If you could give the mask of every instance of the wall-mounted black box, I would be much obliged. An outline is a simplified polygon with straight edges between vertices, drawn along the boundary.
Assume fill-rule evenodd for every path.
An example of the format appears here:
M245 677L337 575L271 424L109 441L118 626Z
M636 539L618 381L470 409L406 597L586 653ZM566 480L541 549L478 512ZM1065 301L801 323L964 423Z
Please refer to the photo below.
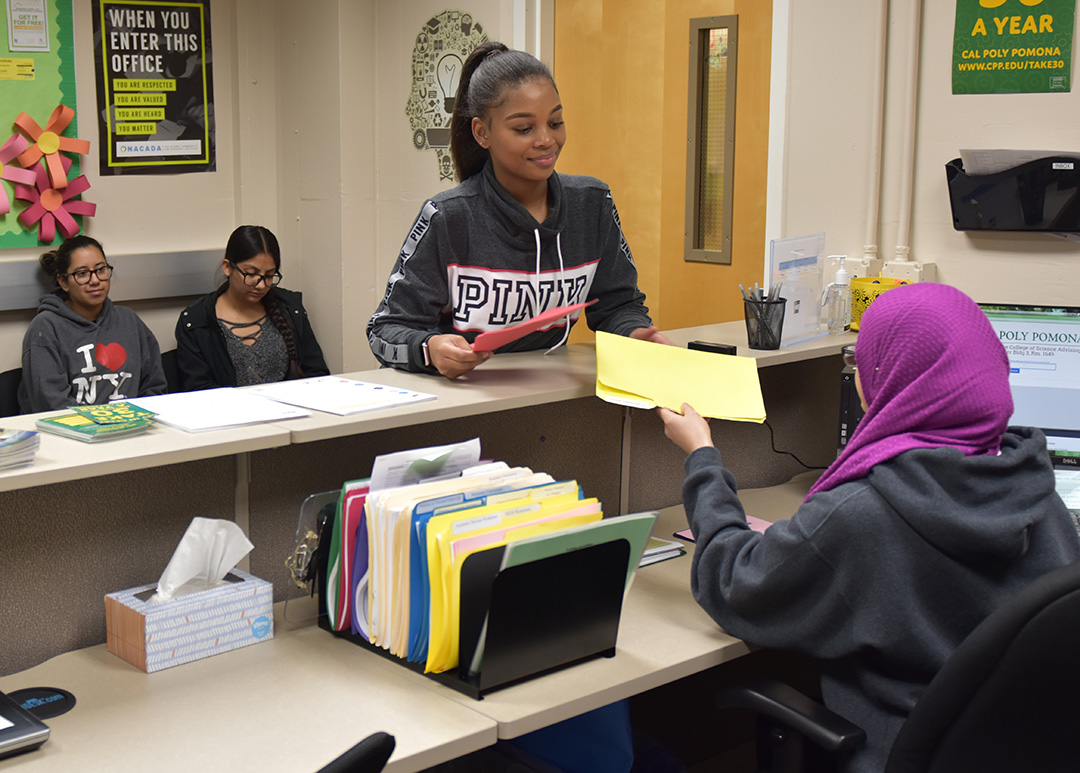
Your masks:
M996 230L1065 232L1080 231L1080 158L1055 156L1031 161L999 173L983 175L970 175L965 172L961 159L955 159L946 164L946 174L955 230Z

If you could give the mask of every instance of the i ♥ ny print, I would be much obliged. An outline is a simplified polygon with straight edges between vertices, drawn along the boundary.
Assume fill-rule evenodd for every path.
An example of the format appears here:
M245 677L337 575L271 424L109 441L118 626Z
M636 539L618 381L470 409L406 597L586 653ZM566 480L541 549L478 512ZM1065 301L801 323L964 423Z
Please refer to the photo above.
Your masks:
M97 343L95 350L95 358L98 363L108 370L116 372L123 366L126 361L127 357L126 351L122 345L118 343L113 343L107 344Z

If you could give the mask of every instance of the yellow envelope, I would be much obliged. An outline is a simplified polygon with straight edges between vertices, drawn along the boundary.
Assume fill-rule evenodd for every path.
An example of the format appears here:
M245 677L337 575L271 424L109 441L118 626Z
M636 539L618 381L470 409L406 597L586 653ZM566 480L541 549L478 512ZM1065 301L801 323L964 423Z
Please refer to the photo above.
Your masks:
M755 359L680 348L597 331L596 338L597 376L596 395L609 402L641 408L664 407L680 412L683 403L689 403L702 416L729 420L762 423L766 416Z

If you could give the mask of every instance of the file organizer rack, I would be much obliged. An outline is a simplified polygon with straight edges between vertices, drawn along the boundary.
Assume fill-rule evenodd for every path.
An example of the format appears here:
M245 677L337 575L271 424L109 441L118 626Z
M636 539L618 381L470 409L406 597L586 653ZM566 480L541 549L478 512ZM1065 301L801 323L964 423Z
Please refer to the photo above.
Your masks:
M1034 160L994 174L970 175L965 172L961 159L955 159L946 164L946 174L954 227L958 230L993 230L1075 232L1080 230L1080 157L1055 156Z
M460 617L459 668L427 676L480 701L485 693L599 656L614 657L631 547L625 539L617 539L499 571L503 550L496 548L471 555L462 566L462 593ZM319 568L319 627L422 674L425 664L406 661L348 631L330 631L325 604L325 557ZM481 671L470 675L469 669L485 620L488 626Z

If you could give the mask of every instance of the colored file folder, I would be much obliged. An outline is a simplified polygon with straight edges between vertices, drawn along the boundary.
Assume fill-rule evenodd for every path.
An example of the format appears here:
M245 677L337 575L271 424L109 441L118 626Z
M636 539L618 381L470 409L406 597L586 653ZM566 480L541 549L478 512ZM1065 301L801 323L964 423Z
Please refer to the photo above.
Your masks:
M473 342L472 347L475 352L493 351L523 337L528 334L552 325L564 317L578 313L582 309L595 303L597 299L587 302L557 307L541 313L517 325L497 330L482 332Z
M681 413L682 403L688 403L703 416L737 421L764 422L766 415L755 359L680 348L597 331L596 338L597 373L596 395L609 402L640 408L664 407Z

